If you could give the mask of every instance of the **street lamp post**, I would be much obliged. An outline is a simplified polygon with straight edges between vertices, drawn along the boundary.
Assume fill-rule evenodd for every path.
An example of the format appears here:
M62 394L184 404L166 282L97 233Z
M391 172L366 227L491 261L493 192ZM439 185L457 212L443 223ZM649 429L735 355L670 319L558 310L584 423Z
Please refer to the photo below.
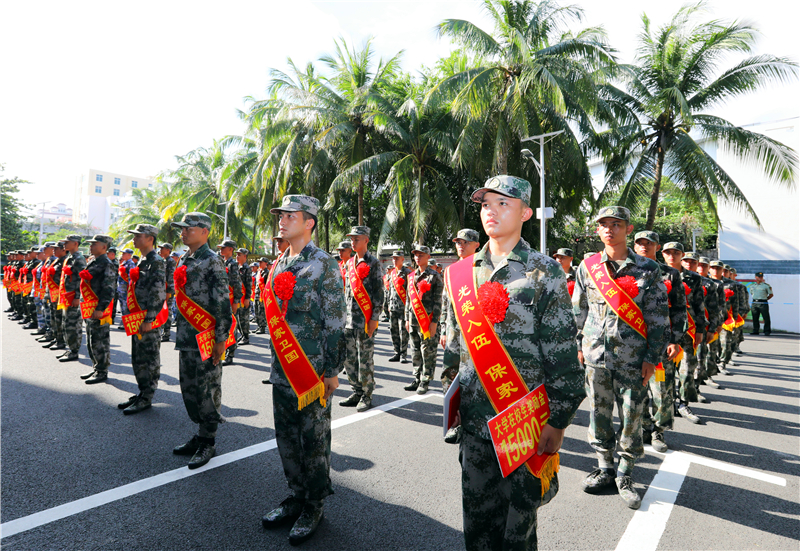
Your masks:
M538 141L540 150L540 157L538 161L530 150L524 148L521 152L524 156L532 161L538 170L540 175L540 208L537 209L537 218L541 219L540 226L540 252L547 255L546 240L546 220L553 217L553 212L552 207L545 208L545 181L544 158L544 148L545 140L550 141L556 136L564 132L563 128L562 130L529 137L521 140L521 142L532 141Z
M41 203L42 207L40 215L40 226L38 240L38 244L41 248L42 242L43 230L44 208L45 204L49 203L51 201L46 201Z
M697 236L702 234L703 232L702 228L693 228L692 231L692 245L693 245L692 249L695 254L697 252L696 245L696 238Z
M224 235L223 240L227 240L228 238L228 231L227 233L228 225L228 211L229 205L231 201L230 200L226 202L221 202L217 204L220 205L225 205L226 207L225 211L224 224Z

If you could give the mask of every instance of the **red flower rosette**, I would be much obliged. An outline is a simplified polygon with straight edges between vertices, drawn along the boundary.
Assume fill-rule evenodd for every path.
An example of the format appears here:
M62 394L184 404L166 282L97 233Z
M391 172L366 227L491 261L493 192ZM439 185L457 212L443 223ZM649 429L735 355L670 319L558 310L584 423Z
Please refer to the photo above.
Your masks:
M397 281L401 286L404 286L406 284L406 280L405 279L401 277L402 278L398 278Z
M282 312L285 316L289 300L293 297L294 290L296 283L296 277L291 271L285 271L274 278L273 287L276 297L282 301Z
M62 270L63 273L67 275L65 276L71 277L72 275L72 270L70 266L64 266Z
M20 271L20 274L25 276L29 273L29 269L27 266L23 266Z
M734 295L734 291L731 289L725 289L724 292L724 294L727 302L731 297L735 296Z
M94 278L93 277L92 274L87 270L85 269L80 272L79 273L79 277L84 280L88 281Z
M358 264L356 268L356 272L359 278L363 280L367 277L370 271L370 266L365 262Z
M125 266L120 265L118 272L119 276L125 278L126 274L126 270Z
M487 281L478 288L478 297L479 303L483 312L489 321L493 324L501 323L505 319L510 299L508 292L503 285L497 282Z
M685 283L683 283L685 294L687 296L689 296L691 294L691 290L689 286Z
M418 291L420 298L427 292L431 289L431 287L430 283L426 280L422 280L417 284Z
M666 288L667 294L670 294L672 290L672 282L669 280L664 280L663 282Z
M176 269L173 275L174 282L175 288L183 289L187 281L187 269L185 265Z
M139 276L140 272L139 271L139 267L137 266L138 267L131 268L129 272L129 276L130 282L134 283L138 281Z
M639 293L639 288L637 284L636 279L632 276L624 276L619 278L615 279L616 284L626 292L631 298L635 298Z
M54 266L50 266L47 270L48 276L52 277L53 276L54 276L56 271L56 267Z
M567 286L569 295L572 296L574 292L575 285L575 281L573 280L571 280L567 282Z

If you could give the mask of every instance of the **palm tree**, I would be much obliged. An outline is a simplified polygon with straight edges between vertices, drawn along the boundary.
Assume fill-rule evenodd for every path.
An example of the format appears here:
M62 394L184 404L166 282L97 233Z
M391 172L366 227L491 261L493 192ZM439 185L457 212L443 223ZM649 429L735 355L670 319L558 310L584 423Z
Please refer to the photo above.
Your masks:
M174 245L179 241L180 232L171 226L171 222L180 221L185 211L181 209L176 210L170 206L174 204L169 187L158 183L153 189L140 188L132 190L133 202L123 215L112 224L109 234L116 239L119 246L126 246L132 244L132 236L126 231L132 229L138 224L150 224L160 229L156 241L159 243L168 242Z
M756 34L754 27L736 22L729 24L713 21L693 25L691 18L704 5L700 3L680 9L670 22L653 34L647 15L642 16L643 26L636 62L627 81L627 93L611 85L603 85L601 94L609 109L617 114L618 122L595 142L596 149L603 153L606 167L606 183L600 199L619 191L619 203L634 209L642 209L647 205L646 229L653 229L663 177L667 176L676 182L685 198L705 206L719 224L714 197L721 196L747 211L760 226L757 215L736 183L701 146L703 141L716 142L747 163L758 166L770 180L791 187L795 184L798 158L795 150L766 136L736 126L724 119L701 112L732 98L754 91L768 83L787 81L797 76L797 64L785 58L768 55L751 56L719 74L716 70L721 60L730 54L750 54Z

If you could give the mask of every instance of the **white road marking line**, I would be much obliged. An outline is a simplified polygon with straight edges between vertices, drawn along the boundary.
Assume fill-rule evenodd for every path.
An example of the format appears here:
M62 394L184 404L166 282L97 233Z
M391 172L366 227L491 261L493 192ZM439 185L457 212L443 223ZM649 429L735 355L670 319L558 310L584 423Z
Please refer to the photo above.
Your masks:
M213 458L207 465L195 470L189 470L187 466L169 471L80 499L4 523L0 527L0 539L12 536L74 515L140 493L250 457L277 448L276 439L263 442ZM443 396L436 391L423 395L415 395L378 406L366 412L351 415L332 421L332 429L343 427L433 396Z
M662 464L642 500L641 508L635 513L617 546L615 551L656 551L668 521L675 502L691 463L695 463L720 470L781 486L786 486L786 479L743 467L695 455L674 451L668 451ZM657 454L649 445L646 449Z

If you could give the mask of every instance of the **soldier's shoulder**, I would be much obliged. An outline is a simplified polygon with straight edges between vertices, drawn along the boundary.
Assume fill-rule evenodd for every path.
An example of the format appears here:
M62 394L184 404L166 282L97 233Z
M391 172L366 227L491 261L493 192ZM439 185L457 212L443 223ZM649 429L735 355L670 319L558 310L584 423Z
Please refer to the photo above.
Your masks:
M527 251L526 270L528 272L535 271L537 270L546 273L548 277L558 277L559 275L564 273L560 264L554 259L533 249Z
M655 261L643 256L633 253L634 258L636 266L641 269L647 271L654 272L658 272L660 269L660 265ZM671 270L675 270L666 266L664 266Z

